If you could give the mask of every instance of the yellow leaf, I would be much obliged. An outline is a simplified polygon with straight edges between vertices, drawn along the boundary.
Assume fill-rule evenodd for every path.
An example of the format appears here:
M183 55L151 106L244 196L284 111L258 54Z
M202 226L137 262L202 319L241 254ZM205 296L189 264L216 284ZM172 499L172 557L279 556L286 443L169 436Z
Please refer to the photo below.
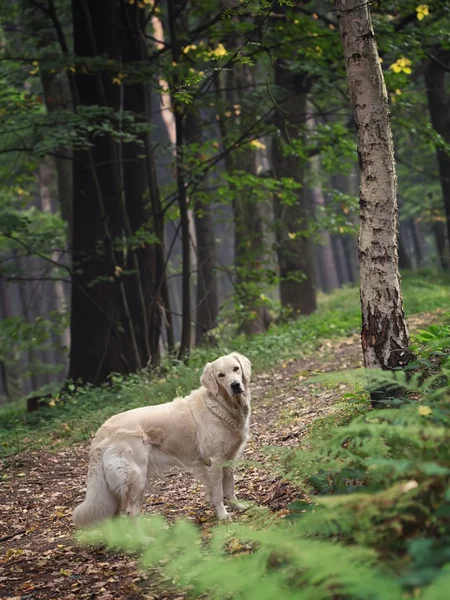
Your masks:
M423 20L425 16L429 16L429 6L425 4L422 4L418 6L417 5L416 10L418 20Z
M403 92L399 89L396 89L395 92L396 95L401 95L402 93Z
M216 49L212 51L212 54L217 57L221 57L226 55L227 54L227 50L225 48L222 43L219 43Z
M294 233L288 232L288 235L289 239L294 240L296 237L296 233Z
M254 147L260 149L266 149L266 146L258 140L252 140L249 144Z
M402 70L407 74L411 74L412 73L412 69L410 67L406 67Z
M48 405L53 408L56 405L54 400L53 399L49 401Z
M427 416L433 412L429 406L420 406L418 409L419 414L422 416Z

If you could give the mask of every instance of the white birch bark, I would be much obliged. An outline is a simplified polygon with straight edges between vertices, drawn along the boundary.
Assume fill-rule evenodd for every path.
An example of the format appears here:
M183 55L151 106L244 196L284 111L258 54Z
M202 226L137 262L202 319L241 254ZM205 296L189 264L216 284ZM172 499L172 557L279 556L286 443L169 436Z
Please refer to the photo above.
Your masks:
M368 5L360 0L337 0L336 4L340 33L343 45L349 90L358 136L358 152L360 172L360 223L359 242L360 286L362 313L362 344L365 366L369 368L380 367L386 369L405 365L411 357L409 349L409 334L404 314L398 267L397 238L397 181L387 93L381 68Z

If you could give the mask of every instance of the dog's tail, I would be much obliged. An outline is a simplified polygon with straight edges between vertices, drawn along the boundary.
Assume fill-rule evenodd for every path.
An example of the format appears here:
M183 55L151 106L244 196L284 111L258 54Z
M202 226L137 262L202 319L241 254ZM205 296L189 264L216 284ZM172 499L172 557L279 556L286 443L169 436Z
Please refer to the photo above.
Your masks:
M91 458L88 474L86 496L84 501L74 509L72 517L74 523L77 528L81 528L86 527L104 519L109 518L117 514L120 508L120 501L117 495L114 494L107 482L103 462L102 452L99 449Z

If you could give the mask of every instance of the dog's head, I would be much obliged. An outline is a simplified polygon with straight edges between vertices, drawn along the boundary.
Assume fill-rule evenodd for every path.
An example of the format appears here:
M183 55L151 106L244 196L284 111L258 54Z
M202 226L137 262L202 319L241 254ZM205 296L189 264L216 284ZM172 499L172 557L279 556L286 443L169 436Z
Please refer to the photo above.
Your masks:
M246 393L251 375L251 363L247 357L235 352L219 358L211 363L207 363L200 379L200 384L214 395L218 394L231 397L238 396Z

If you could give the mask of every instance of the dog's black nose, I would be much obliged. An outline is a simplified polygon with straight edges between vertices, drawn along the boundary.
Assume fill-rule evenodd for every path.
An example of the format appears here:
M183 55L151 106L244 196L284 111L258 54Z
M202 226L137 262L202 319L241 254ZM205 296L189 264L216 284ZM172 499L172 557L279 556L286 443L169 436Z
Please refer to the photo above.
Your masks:
M231 383L231 388L233 392L238 393L242 391L242 390L240 382L236 381Z

